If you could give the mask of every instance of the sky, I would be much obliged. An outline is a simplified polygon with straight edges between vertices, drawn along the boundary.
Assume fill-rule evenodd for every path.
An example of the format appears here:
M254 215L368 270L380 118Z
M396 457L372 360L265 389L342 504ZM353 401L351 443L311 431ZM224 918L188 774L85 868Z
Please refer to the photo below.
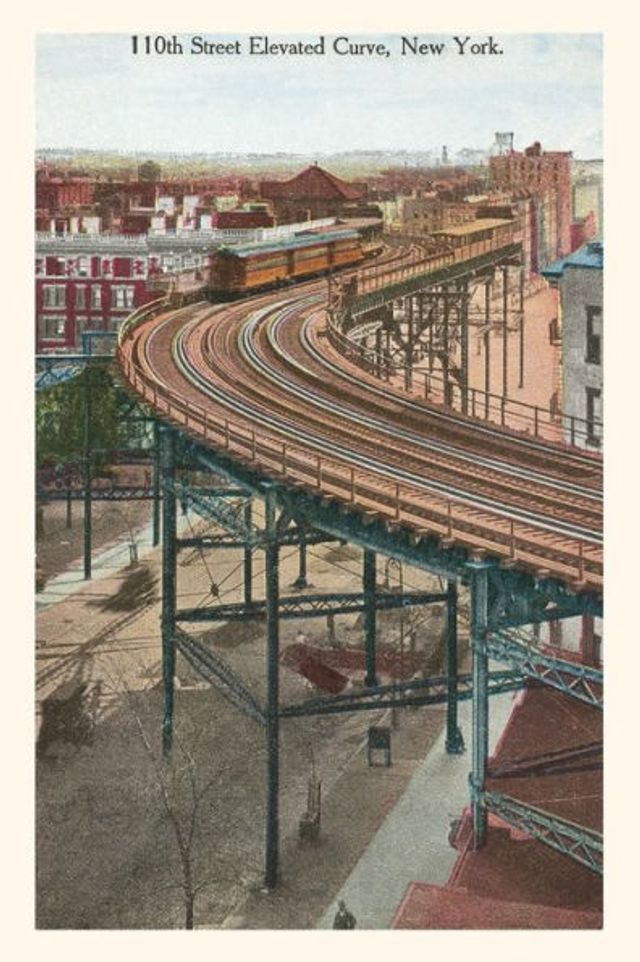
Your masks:
M443 55L401 56L400 34L349 34L350 41L384 43L390 56L339 56L331 50L335 35L325 35L325 56L249 56L247 34L217 35L197 32L176 34L185 54L133 55L131 36L123 34L38 34L36 41L36 147L41 148L85 148L129 151L330 153L345 150L439 150L446 144L451 154L464 147L489 148L496 130L513 130L519 150L537 138L546 149L573 150L576 157L601 157L601 37L596 34L528 34L494 35L502 54L460 54L451 34L418 34L421 43L446 43ZM193 35L217 42L239 40L241 55L192 55L190 42ZM318 42L318 34L270 33L270 42ZM486 34L472 34L468 45L488 39Z

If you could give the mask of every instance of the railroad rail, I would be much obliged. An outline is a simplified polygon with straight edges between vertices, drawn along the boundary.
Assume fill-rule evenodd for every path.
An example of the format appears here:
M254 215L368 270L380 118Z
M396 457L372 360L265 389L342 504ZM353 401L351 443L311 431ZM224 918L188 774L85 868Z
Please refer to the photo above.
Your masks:
M554 577L579 590L599 591L602 584L602 469L600 456L484 423L401 394L378 381L376 394L337 352L331 355L326 337L325 284L314 280L285 293L275 292L227 305L194 304L173 312L157 302L130 318L121 333L116 357L130 387L162 417L205 445L252 469L257 475L293 487L304 488L360 514L363 528L380 518L389 526L406 528L416 540L436 536L444 547L458 546L496 558L505 566L520 567L546 577Z

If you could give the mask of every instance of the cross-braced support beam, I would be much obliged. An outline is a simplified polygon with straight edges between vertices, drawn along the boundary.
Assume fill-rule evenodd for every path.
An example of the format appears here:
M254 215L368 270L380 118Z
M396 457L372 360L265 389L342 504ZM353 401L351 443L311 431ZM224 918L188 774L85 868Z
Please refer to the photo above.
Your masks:
M603 839L601 834L579 825L518 801L506 795L495 792L481 792L481 803L483 808L492 811L503 820L536 839L587 867L591 871L599 875L603 875Z
M600 709L603 709L603 672L596 669L557 658L538 651L522 633L511 628L490 633L487 640L487 649L489 656L499 661L507 662L526 676L533 678L574 698Z

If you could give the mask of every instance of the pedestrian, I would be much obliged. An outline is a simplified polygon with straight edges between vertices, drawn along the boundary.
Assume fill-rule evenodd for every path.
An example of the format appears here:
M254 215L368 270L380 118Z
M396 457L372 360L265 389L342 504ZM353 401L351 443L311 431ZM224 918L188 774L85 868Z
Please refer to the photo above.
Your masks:
M333 924L333 929L356 929L356 920L353 914L348 910L344 901L340 900L338 904L338 910L335 916Z

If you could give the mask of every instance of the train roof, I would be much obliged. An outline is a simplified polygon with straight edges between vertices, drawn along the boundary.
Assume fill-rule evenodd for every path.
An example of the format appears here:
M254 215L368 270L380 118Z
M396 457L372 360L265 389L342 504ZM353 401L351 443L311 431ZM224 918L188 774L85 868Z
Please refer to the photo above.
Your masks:
M315 233L308 233L286 238L248 244L237 245L219 248L218 253L225 256L233 256L244 258L258 254L264 254L279 251L302 248L319 244L325 242L343 239L355 239L359 237L358 232L352 229L345 229L338 231Z
M491 230L503 226L514 225L514 219L494 218L480 218L463 224L432 232L433 235L458 237L480 232L483 230Z

